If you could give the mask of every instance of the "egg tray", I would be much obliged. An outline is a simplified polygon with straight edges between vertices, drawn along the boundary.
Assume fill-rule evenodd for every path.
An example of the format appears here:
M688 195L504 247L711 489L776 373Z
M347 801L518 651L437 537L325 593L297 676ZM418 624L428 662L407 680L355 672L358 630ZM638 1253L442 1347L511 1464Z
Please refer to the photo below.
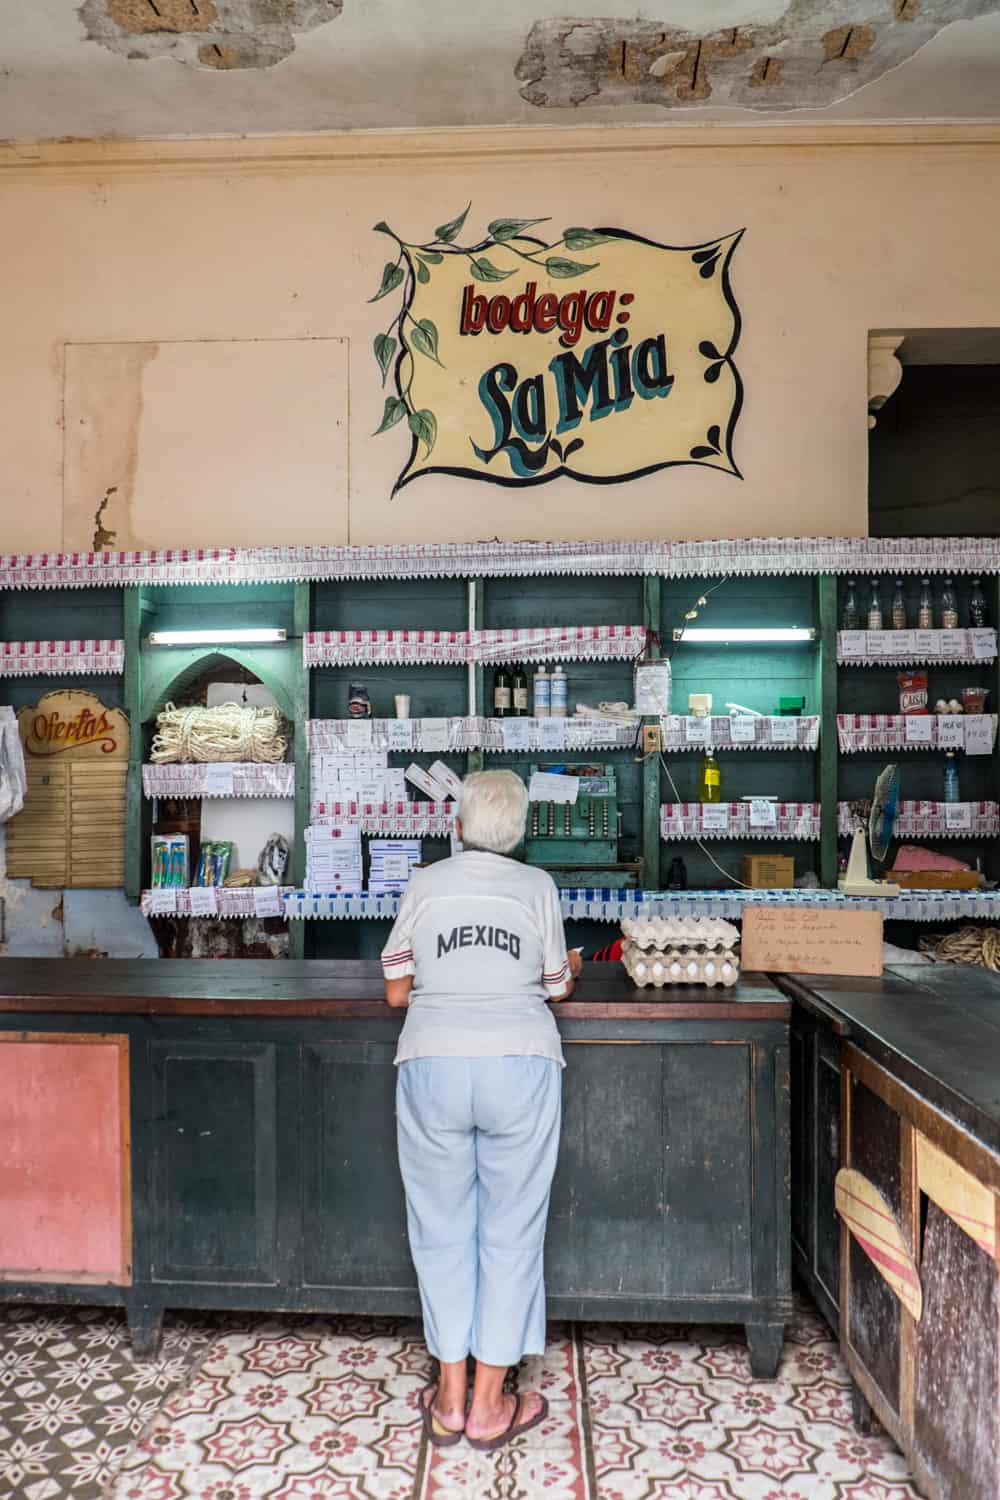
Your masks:
M650 952L672 948L686 948L710 950L738 948L740 938L739 930L731 923L720 918L698 917L657 917L653 918L625 918L621 925L623 936L638 949Z
M700 918L636 919L625 920L621 926L626 939L622 952L622 964L637 987L661 988L678 985L729 988L737 983L740 968L738 931L733 925L720 919Z

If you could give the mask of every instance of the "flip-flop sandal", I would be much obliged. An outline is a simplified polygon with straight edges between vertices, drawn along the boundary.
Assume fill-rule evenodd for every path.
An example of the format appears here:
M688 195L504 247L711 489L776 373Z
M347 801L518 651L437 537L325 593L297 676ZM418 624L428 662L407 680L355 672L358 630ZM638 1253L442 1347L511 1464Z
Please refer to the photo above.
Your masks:
M547 1400L544 1396L540 1396L540 1409L531 1419L519 1424L518 1419L522 1406L522 1399L519 1395L515 1397L515 1405L511 1420L507 1428L495 1437L487 1439L475 1439L467 1436L468 1445L479 1452L492 1453L522 1434L541 1424L548 1417L549 1408Z
M433 1401L438 1391L437 1385L432 1383L427 1385L420 1394L420 1403L423 1426L430 1444L438 1449L457 1445L463 1437L463 1430L455 1431L444 1426L432 1412ZM430 1400L426 1400L429 1392L431 1395Z

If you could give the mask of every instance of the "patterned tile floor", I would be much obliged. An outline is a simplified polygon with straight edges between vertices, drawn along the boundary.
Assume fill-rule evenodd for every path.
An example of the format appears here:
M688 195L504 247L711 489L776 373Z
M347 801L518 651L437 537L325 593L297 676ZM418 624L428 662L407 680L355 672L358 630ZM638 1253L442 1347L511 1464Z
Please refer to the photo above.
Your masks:
M422 1441L416 1399L430 1372L417 1324L375 1319L186 1317L169 1320L162 1357L151 1365L132 1365L121 1318L102 1311L0 1309L0 1500L357 1500L720 1500L918 1500L904 1461L887 1438L860 1437L851 1425L848 1381L834 1342L816 1314L802 1304L788 1335L777 1381L752 1380L741 1331L723 1328L553 1325L544 1360L526 1360L517 1379L543 1388L551 1405L545 1425L495 1455L478 1455L466 1446L429 1452Z

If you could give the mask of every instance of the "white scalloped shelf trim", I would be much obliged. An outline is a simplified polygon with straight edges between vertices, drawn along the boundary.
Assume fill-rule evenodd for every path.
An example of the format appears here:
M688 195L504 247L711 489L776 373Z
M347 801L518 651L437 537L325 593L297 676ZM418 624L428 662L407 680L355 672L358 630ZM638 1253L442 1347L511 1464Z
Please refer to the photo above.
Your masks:
M379 804L317 800L312 803L310 822L326 827L359 827L364 835L393 837L448 837L453 829L458 805L453 802L395 802Z
M1000 833L1000 810L997 803L987 801L948 803L933 801L901 800L893 827L893 838L958 838L993 837ZM844 837L851 837L856 824L849 802L841 801L838 805L838 833Z
M209 765L184 763L148 764L143 765L143 791L146 798L205 799L231 796L237 798L292 798L294 794L294 763L269 764L233 762L228 764L232 773L232 792L205 789L210 773Z
M503 734L504 723L526 724L529 742L525 750L551 753L562 750L629 749L635 745L638 733L637 724L617 724L599 719L568 717L562 720L506 719L478 716L456 716L448 719L413 719L413 744L408 746L391 745L392 727L401 721L386 719L363 720L337 719L310 720L309 725L310 753L335 753L339 751L390 750L400 753L459 753L479 749L489 753L503 753L506 749ZM564 745L541 744L543 732L539 725L558 723L564 724ZM351 726L371 725L371 735L368 741L354 740L360 732Z
M124 670L124 640L86 640L8 641L0 642L0 676L9 677L44 675L66 676L77 675L104 675L121 674Z
M837 714L838 745L841 753L848 754L870 751L920 751L954 749L961 750L965 749L964 730L962 743L957 745L953 743L940 744L940 717L961 718L966 716L866 714ZM929 743L906 738L908 720L918 720L931 726ZM996 743L998 715L967 716L973 718L989 718L992 726L993 747Z
M836 891L818 890L691 891L683 892L635 891L623 893L596 887L561 891L562 916L567 920L590 920L619 924L624 918L705 917L739 920L746 905L821 910L872 910L881 912L885 918L924 922L945 922L957 919L1000 919L1000 892L905 891L895 898L852 897ZM286 893L286 914L289 920L393 920L398 912L398 896L333 896L299 889Z
M401 630L353 630L309 632L303 639L303 659L306 667L335 666L445 664L458 665L546 661L629 660L643 653L647 634L646 627L635 625L594 626L496 629L471 631Z
M751 824L751 807L748 802L712 804L692 803L662 804L661 809L661 837L664 841L725 839L802 840L818 840L820 836L820 803L773 803L776 821L772 826ZM726 818L725 826L713 826L720 813Z
M990 628L962 628L953 630L857 631L839 631L837 635L837 659L839 664L865 666L919 664L935 665L988 663L996 659L997 651L997 630Z
M734 740L732 736L732 719L728 716L712 716L706 720L693 716L667 715L660 719L664 750L671 752L698 751L707 747L736 751L772 750L815 750L819 744L820 717L816 715L793 717L770 716L759 718L741 716L739 723L753 726L754 740ZM692 738L698 725L708 725L705 739ZM792 726L795 735L792 739L776 738L789 732L785 726Z
M227 584L432 577L609 576L649 575L670 577L837 574L995 574L1000 572L1000 538L759 538L666 542L562 542L436 543L415 545L313 546L242 549L174 549L85 553L14 554L0 557L0 589L35 589L175 583Z
M293 887L215 887L218 909L216 913L192 918L191 907L191 893L189 888L168 888L142 891L140 906L145 916L176 916L202 920L252 918L257 915L255 908L255 891L277 889L283 910L283 916L287 916L287 898L295 893ZM175 911L154 911L158 898L172 889L175 899Z

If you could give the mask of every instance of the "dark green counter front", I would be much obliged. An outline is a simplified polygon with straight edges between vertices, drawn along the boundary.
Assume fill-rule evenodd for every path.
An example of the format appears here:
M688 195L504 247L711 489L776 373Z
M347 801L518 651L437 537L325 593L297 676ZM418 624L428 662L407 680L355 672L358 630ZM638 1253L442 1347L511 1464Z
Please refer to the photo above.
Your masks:
M169 961L134 963L35 960L0 964L0 1063L23 1081L0 1106L0 1124L17 1143L0 1167L0 1270L5 1298L120 1303L126 1308L137 1352L154 1349L165 1308L188 1307L410 1314L419 1311L395 1151L393 1056L401 1017L383 1006L379 966L370 963ZM788 1003L764 977L746 976L736 991L636 991L618 965L589 965L572 1001L555 1008L566 1051L562 1144L549 1221L546 1269L550 1317L744 1323L755 1372L773 1375L791 1308L788 1179ZM88 1082L97 1057L106 1055L108 1080L120 1066L121 1090ZM74 1225L85 1220L95 1232L74 1238ZM67 1125L74 1110L80 1121L79 1138ZM33 1118L3 1119L19 1108Z

